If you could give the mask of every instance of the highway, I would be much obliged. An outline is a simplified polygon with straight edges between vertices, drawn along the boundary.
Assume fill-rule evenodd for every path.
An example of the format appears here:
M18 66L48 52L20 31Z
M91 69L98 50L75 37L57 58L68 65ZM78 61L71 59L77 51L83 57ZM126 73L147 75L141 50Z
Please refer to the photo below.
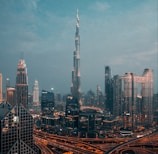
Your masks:
M38 131L34 131L35 140L37 140L37 139L42 142L44 142L49 148L51 145L52 149L51 150L53 151L58 150L58 151L62 150L62 154L65 150L65 152L72 152L76 154L103 154L106 152L98 147L98 149L96 146L86 143L82 141L77 138L68 137L64 136L60 136L46 133L47 132Z
M34 137L36 142L44 152L44 147L41 147L40 142L45 144L45 146L49 152L57 154L62 154L67 152L77 154L123 154L127 153L134 154L156 154L158 151L158 135L157 131L156 133L149 134L143 137L137 138L106 138L102 139L98 138L80 138L72 137L62 136L51 134L37 130L35 130L34 133Z
M158 134L156 131L155 133L149 134L145 136L138 138L137 138L130 140L129 141L116 146L107 151L105 154L122 154L126 153L135 154L156 154L158 151Z
M47 146L46 142L44 141L46 140L42 140L36 137L34 137L35 143L41 151L41 154L54 154Z

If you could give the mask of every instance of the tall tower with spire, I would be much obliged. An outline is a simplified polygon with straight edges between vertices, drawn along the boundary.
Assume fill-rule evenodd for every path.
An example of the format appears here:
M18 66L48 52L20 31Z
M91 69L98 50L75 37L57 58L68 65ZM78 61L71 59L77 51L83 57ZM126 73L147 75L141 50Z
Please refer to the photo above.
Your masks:
M80 92L81 94L80 89L80 42L79 27L79 19L78 10L77 8L76 21L76 25L75 40L75 48L73 54L73 63L72 78L72 83L71 90L72 96L77 98L79 102L80 100Z
M16 84L16 103L19 104L23 105L26 108L28 108L28 82L27 69L24 59L20 59L18 65L17 69Z

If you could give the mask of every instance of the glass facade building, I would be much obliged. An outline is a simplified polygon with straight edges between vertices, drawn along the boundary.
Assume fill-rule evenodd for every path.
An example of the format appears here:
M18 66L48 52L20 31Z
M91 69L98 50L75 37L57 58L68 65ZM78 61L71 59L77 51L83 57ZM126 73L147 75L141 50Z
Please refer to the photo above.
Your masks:
M113 82L111 72L111 68L108 66L106 66L105 69L105 109L111 113L112 115L113 111Z
M138 117L137 112L138 109L137 108L139 102L139 105L141 100L141 110L139 107L139 109L141 112L139 119L140 119L140 123L145 126L150 126L152 125L153 117L153 111L152 107L153 101L153 70L149 69L144 69L143 75L142 76L138 76L132 73L126 73L123 77L122 75L123 90L123 103L122 110L124 113L124 117L126 125L134 128L137 122L137 118L135 117ZM142 96L140 97L138 102L138 95ZM139 92L139 87L140 89L140 95Z
M66 101L66 109L65 114L67 121L66 119L66 123L67 127L76 128L78 128L78 121L80 106L78 99L70 95L68 95Z
M0 106L0 153L5 154L11 154L15 153L20 154L36 154L38 150L35 145L33 139L33 119L32 117L25 108L21 105L17 105L11 106L10 104L6 103L1 103Z
M41 106L42 116L53 116L54 112L54 104L55 106L54 98L54 94L51 90L50 92L45 90L42 90L41 99Z
M16 84L16 103L20 104L24 104L22 105L26 108L28 108L28 81L27 70L25 62L23 59L20 59L18 65L17 69Z

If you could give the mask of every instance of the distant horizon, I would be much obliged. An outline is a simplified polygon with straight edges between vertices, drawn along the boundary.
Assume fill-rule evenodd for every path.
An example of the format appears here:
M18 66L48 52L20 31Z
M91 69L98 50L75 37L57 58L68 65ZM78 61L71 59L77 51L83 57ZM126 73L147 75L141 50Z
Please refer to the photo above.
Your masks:
M90 90L96 92L97 85L101 85L100 86L104 95L104 70L105 66L110 66L113 75L123 75L127 72L131 72L141 76L145 68L153 69L154 73L154 93L157 93L158 89L158 35L157 37L158 27L157 15L158 11L157 6L157 0L135 0L127 1L119 0L115 1L105 0L88 0L84 2L70 0L68 4L66 0L58 1L51 1L33 0L29 1L19 0L5 1L7 0L0 0L0 20L2 21L0 24L0 40L1 44L0 49L0 73L2 73L3 79L3 93L5 89L6 78L10 78L11 86L15 87L17 65L22 53L27 66L29 83L29 92L31 92L35 80L38 80L40 93L42 89L47 90L54 88L54 93L68 94L70 93L71 79L71 72L73 68L73 50L75 46L75 36L76 10L79 9L80 27L80 53L81 87L81 91L85 93Z

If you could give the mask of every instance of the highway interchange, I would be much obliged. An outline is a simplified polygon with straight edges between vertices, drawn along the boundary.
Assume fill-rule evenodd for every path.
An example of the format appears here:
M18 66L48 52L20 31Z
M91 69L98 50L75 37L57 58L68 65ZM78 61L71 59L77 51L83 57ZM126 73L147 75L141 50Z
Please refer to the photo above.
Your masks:
M34 130L34 137L36 145L41 149L41 153L44 154L157 154L158 152L158 134L157 132L149 134L145 136L138 138L106 138L102 139L98 138L88 138L90 139L82 138L84 139L79 138L63 136L56 135L47 133L48 132L43 132L39 130Z

